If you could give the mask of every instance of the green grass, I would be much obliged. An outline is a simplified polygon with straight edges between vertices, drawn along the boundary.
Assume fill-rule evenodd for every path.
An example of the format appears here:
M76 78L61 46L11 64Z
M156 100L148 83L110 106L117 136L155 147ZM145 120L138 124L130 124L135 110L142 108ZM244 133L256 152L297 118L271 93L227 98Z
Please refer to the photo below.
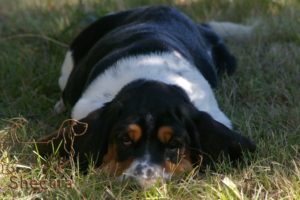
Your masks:
M90 0L84 1L70 0L0 0L0 164L0 199L33 199L37 198L52 199L291 199L300 199L300 49L300 3L296 0L177 0L130 0L102 1ZM94 18L110 12L144 5L157 4L163 3L175 6L197 21L218 20L228 20L248 24L259 18L262 23L250 40L243 43L228 41L228 45L240 62L237 71L233 77L225 77L216 93L221 107L233 121L237 130L250 137L257 143L258 151L245 168L233 168L227 163L218 164L216 173L208 170L203 174L190 173L180 178L175 178L168 184L155 186L145 191L132 189L127 183L121 183L98 169L91 169L87 176L83 176L77 172L76 165L61 167L61 163L56 159L51 161L51 168L46 168L29 144L12 143L11 135L15 134L23 141L29 141L56 130L62 121L67 118L68 113L53 117L51 112L54 104L60 95L57 83L61 64L68 45L74 36ZM25 188L11 188L12 179L17 180L56 180L62 181L61 186L44 190ZM65 183L70 180L74 182L72 188L68 188Z

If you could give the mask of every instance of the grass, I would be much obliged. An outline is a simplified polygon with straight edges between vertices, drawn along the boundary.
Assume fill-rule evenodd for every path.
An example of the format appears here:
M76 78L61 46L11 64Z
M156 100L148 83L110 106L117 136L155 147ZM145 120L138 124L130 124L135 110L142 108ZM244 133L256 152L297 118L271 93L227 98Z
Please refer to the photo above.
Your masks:
M0 0L0 199L145 199L300 199L300 76L300 3L296 0L222 0L157 0L103 1L89 0L85 1L73 0ZM20 144L9 136L16 134L23 141L30 141L57 129L62 121L68 117L68 113L53 117L51 111L60 94L57 83L61 64L68 45L74 36L95 18L110 12L144 5L163 3L175 6L197 21L218 20L228 20L248 24L259 18L262 23L250 40L242 43L228 41L228 45L240 62L236 74L231 77L225 77L216 93L221 107L233 121L237 130L250 137L257 143L258 151L245 168L232 168L227 162L217 166L217 172L208 171L199 175L193 172L164 185L158 185L145 191L135 190L123 183L118 182L115 178L109 177L99 169L91 169L87 176L83 176L76 171L76 164L62 168L59 160L51 160L51 168L46 169L30 144ZM40 186L25 188L25 183L20 187L21 180L36 182L46 180L47 189L42 190ZM68 189L68 181L72 181L72 187ZM17 189L12 181L18 182ZM54 181L61 181L60 185Z

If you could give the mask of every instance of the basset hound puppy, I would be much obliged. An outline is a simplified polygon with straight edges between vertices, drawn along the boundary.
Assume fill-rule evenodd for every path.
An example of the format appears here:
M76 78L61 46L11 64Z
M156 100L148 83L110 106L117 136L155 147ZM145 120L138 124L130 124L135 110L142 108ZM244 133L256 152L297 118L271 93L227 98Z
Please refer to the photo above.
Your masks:
M230 119L220 110L212 89L217 86L218 77L224 72L232 75L236 67L236 59L228 50L219 34L222 27L226 29L227 25L215 22L207 23L196 23L175 8L164 6L152 6L129 10L103 16L83 30L72 42L64 60L59 81L59 85L62 91L62 97L55 107L57 112L63 111L66 107L71 108L71 118L78 120L76 124L68 128L56 132L41 139L37 146L41 155L51 154L53 147L57 147L64 138L64 147L59 149L60 156L68 156L69 151L73 149L74 157L79 160L81 170L85 171L91 161L97 166L106 167L112 175L132 179L145 188L155 183L157 179L168 180L171 176L192 170L195 166L200 165L200 169L222 158L229 158L233 163L243 157L243 151L255 152L255 144L244 136L234 131ZM228 29L234 27L235 31L247 32L246 27L230 24ZM65 134L69 131L72 136L76 135L72 141Z

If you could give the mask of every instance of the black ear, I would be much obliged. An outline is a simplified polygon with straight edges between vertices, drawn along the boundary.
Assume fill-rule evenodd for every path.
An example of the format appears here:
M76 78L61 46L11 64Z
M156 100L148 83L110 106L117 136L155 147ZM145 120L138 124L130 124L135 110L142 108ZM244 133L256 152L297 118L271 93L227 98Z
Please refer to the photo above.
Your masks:
M86 170L90 161L91 161L97 166L101 165L103 156L106 154L108 146L109 134L118 114L119 109L114 105L110 103L99 109L94 111L84 118L78 121L71 120L67 127L62 127L57 131L47 136L42 138L37 141L36 145L38 152L41 156L45 156L50 155L56 152L61 156L66 157L72 156L70 157L74 159L79 158L80 169L84 171Z
M257 146L249 139L234 131L233 131L221 123L215 120L208 114L204 112L198 112L196 117L194 120L195 125L196 125L199 137L200 148L203 154L203 164L206 165L212 161L216 161L220 159L224 155L225 157L229 157L230 161L235 161L241 158L243 154L241 153L244 151L254 152Z

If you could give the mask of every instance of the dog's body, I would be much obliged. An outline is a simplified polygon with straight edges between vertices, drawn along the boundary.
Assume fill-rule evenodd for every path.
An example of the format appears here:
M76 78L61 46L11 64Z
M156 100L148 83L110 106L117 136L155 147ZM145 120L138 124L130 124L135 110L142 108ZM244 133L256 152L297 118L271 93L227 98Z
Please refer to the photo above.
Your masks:
M85 117L92 111L103 106L107 102L111 101L123 87L131 82L139 79L154 80L173 85L177 85L187 93L190 99L199 110L207 112L226 126L231 127L230 121L219 109L211 88L217 85L217 68L233 71L235 67L235 60L228 52L221 40L209 27L202 25L197 25L176 10L168 7L149 7L151 8L132 10L106 16L84 31L74 41L65 59L59 83L63 93L63 101L73 106L72 117L76 119L81 119Z
M197 163L208 164L213 160L217 160L222 153L234 160L240 158L244 149L252 151L256 148L249 140L234 132L230 121L219 108L212 89L217 85L217 75L225 71L231 74L235 68L235 58L229 53L222 40L213 30L209 24L197 24L175 9L164 6L157 6L131 10L105 16L100 19L81 32L71 45L63 64L59 85L63 92L62 99L56 106L56 110L61 110L65 104L72 106L72 117L88 124L88 129L86 135L78 137L73 145L76 155L80 157L81 163L86 166L87 162L87 155L91 156L96 165L110 165L111 173L136 179L140 185L151 183L159 177L167 178L173 172L177 173L189 170ZM78 125L74 130L78 131L83 128Z

